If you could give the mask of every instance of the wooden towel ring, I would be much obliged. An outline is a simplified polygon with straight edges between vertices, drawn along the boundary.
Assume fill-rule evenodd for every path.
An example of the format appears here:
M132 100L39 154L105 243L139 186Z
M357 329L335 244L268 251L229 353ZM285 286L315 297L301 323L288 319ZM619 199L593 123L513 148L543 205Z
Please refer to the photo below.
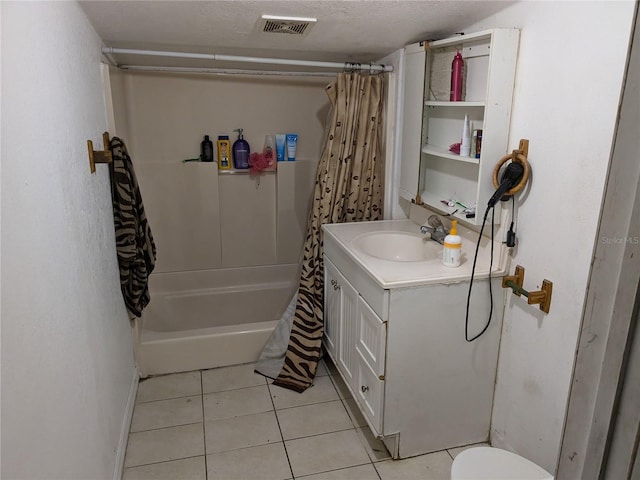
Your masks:
M522 178L518 184L506 192L505 195L511 196L523 189L528 181L530 174L530 166L527 159L528 149L528 140L522 138L519 149L513 150L512 153L501 158L494 168L493 173L493 184L496 189L500 186L498 179L498 175L500 170L505 163L510 160L515 163L523 165L524 171Z

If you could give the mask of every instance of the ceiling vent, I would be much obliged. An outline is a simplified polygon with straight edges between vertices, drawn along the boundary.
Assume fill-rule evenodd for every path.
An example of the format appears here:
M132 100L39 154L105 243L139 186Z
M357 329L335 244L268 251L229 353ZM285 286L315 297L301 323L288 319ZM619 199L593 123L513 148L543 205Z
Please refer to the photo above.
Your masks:
M267 15L262 15L262 26L261 31L268 33L278 33L298 35L303 35L307 33L312 25L318 20L314 18L292 17L283 17Z

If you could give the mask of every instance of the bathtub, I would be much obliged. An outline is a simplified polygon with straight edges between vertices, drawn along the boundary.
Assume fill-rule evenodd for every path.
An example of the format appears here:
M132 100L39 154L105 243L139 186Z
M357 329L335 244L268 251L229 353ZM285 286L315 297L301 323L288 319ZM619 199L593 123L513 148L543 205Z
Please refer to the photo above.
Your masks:
M134 348L137 366L142 377L248 363L256 360L297 288L299 271L299 264L276 265L168 273L153 273L150 278L151 302L134 325Z

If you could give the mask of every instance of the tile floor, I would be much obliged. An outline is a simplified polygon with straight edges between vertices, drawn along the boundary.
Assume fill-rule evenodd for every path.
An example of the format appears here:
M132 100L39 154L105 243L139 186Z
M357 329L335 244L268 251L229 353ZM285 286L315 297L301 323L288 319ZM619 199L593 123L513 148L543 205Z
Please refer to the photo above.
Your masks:
M123 480L164 479L282 480L303 478L310 480L397 480L401 479L448 480L453 457L465 448L447 450L393 462L382 443L374 438L334 366L322 361L313 387L300 394L270 384L263 376L254 373L252 364L154 377L140 382L129 435Z

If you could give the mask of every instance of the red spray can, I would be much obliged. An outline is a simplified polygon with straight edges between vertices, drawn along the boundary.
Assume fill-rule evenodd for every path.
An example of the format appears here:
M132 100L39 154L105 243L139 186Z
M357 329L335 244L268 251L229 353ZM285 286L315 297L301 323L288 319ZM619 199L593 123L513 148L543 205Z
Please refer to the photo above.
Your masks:
M463 80L464 70L464 61L460 52L458 51L455 56L452 63L451 80L450 101L462 101Z

